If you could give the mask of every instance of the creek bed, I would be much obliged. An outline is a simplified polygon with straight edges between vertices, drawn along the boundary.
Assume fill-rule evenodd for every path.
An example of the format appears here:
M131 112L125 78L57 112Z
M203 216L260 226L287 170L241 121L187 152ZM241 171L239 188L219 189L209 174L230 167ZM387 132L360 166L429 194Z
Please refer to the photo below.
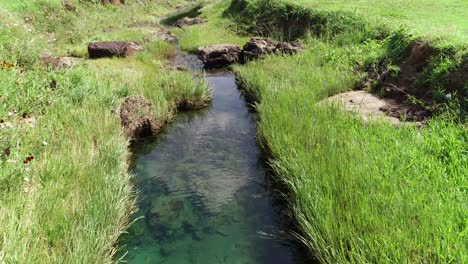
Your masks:
M178 113L176 120L155 141L142 147L136 157L135 166L135 186L140 190L137 217L141 217L131 227L128 234L123 238L124 250L128 252L124 259L129 263L163 263L174 264L197 263L207 264L224 263L230 264L255 263L283 264L298 263L294 248L286 241L277 238L282 232L282 223L281 206L276 205L269 189L266 172L259 148L255 140L256 122L237 88L234 74L227 72L208 74L206 79L213 91L213 104L205 110Z

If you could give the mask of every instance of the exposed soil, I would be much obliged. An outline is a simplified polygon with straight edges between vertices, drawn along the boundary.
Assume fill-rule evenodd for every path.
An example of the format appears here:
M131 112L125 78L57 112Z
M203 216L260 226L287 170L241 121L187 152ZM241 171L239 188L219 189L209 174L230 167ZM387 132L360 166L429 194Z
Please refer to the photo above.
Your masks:
M468 61L464 61L461 66L450 74L449 75L444 86L445 87L446 87L449 92L458 92L460 97L468 97Z
M387 75L389 74L382 75L382 82L386 88L393 97L404 97L409 94L421 98L428 98L432 97L431 92L432 90L427 87L415 84L419 80L423 73L424 68L428 66L431 58L437 53L435 49L428 44L423 42L414 42L408 59L400 64L400 73L397 78L393 78ZM387 84L392 84L398 88L396 88Z
M80 58L68 56L59 57L55 57L50 54L47 52L43 52L40 57L39 61L42 65L46 67L50 67L56 69L69 69L74 67L80 60Z
M130 96L121 104L119 112L122 127L126 135L135 141L148 137L152 136L158 133L161 128L161 126L155 119L153 115L152 108L152 104L146 99L142 97L134 96Z
M375 120L381 118L392 124L399 125L408 124L412 121L421 120L423 119L423 113L417 113L420 115L412 114L412 107L398 103L396 99L382 98L370 93L363 91L351 91L332 96L325 101L342 103L347 111L354 112L360 114L365 121ZM409 115L413 115L410 119Z
M362 87L373 89L372 83L377 82L381 88L385 98L393 100L398 106L391 106L383 107L382 110L390 116L411 121L421 121L429 117L437 110L437 106L434 102L434 88L423 84L419 81L423 78L424 71L429 65L432 58L437 55L437 51L429 44L421 41L417 41L412 44L408 58L398 65L400 69L398 74L392 73L388 68L388 61L384 61L379 67L381 69L370 74L370 78ZM463 69L461 69L460 74L449 79L453 79L454 86L460 86L464 77L463 74Z

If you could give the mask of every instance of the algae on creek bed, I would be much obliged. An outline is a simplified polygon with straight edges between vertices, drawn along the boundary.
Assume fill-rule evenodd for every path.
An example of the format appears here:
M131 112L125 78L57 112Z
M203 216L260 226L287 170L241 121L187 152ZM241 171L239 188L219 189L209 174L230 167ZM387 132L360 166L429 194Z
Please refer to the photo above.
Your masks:
M210 109L193 112L180 113L174 122L157 140L148 151L137 156L135 184L140 191L139 212L137 216L143 217L130 227L129 233L123 242L129 252L125 260L132 263L296 263L292 248L286 242L262 237L259 232L275 235L281 234L281 217L274 205L266 187L262 184L265 180L265 172L255 138L255 122L240 94L236 88L235 79L231 73L219 76L206 77L213 90L213 104Z

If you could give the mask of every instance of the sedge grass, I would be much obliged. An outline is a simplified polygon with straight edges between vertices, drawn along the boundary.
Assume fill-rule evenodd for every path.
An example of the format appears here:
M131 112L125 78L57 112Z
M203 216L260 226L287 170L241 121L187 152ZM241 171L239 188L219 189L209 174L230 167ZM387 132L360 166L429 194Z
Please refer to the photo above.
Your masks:
M467 128L465 123L461 124L445 118L433 118L423 130L410 126L397 128L382 121L366 123L357 116L346 112L340 105L327 105L319 102L329 96L353 88L358 80L351 63L356 58L362 59L379 53L377 46L338 47L330 43L313 43L313 49L292 57L270 57L264 61L236 67L244 92L258 101L257 108L261 119L258 133L264 148L270 154L272 166L277 173L277 180L287 186L290 192L285 196L291 206L291 214L301 231L297 236L322 263L465 263L467 259L466 212L468 198L464 189L467 183L466 174L468 170ZM327 58L329 54L334 54L335 59Z

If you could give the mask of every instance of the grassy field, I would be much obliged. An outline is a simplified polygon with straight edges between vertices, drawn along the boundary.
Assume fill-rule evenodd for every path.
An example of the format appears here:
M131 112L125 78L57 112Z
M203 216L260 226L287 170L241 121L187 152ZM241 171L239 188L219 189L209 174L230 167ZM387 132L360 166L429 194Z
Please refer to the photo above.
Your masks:
M153 101L153 114L161 124L172 118L180 101L187 100L205 102L210 96L206 84L192 81L191 73L172 71L168 64L177 51L173 45L158 40L151 31L152 27L128 27L132 23L138 21L157 22L159 17L174 11L177 5L187 4L185 1L127 1L129 5L118 7L74 2L77 11L65 11L60 1L2 1L0 12L0 61L6 61L0 72L0 244L0 263L109 263L115 261L116 241L127 226L127 221L133 207L134 192L130 183L131 176L128 172L129 140L121 131L119 118L114 112L126 96L133 95L143 96ZM85 56L87 44L94 40L123 40L144 42L147 50L127 59L104 59L92 61L84 58L71 70L52 69L41 66L38 59L41 52L46 49L55 56L72 55Z
M245 95L256 105L260 118L258 139L270 157L270 161L277 174L276 180L287 187L288 193L282 193L290 205L291 216L296 220L298 233L293 235L308 247L311 254L324 263L466 263L468 247L468 197L466 192L468 165L468 130L460 103L468 98L455 98L422 128L411 126L395 127L382 121L366 123L359 116L343 111L342 105L318 103L329 96L352 89L366 78L368 68L355 65L372 65L388 57L398 59L415 39L437 42L452 52L442 49L444 54L459 54L444 57L446 62L458 65L466 52L466 1L385 1L277 1L251 0L242 8L241 1L222 1L217 7L206 7L203 15L210 23L177 32L185 49L193 50L198 46L223 43L230 40L234 43L242 42L246 32L266 33L280 38L286 35L275 35L283 20L316 11L321 14L313 18L325 23L317 34L304 34L299 40L307 50L293 57L272 56L264 60L234 67ZM443 90L441 82L435 81L436 69L446 67L442 64L429 69L424 81ZM416 36L403 35L397 29L405 23ZM223 31L232 34L238 29L242 37L236 35L219 37ZM288 8L285 3L293 3L296 8ZM347 16L364 21L356 23ZM434 66L441 58L435 58Z
M348 12L356 14L368 20L373 23L384 23L394 28L403 25L407 26L416 34L434 40L454 44L468 44L468 1L464 0L414 0L410 1L400 0L384 1L386 0L337 0L333 1L321 0L285 0L287 2L299 5L316 10L321 11Z

